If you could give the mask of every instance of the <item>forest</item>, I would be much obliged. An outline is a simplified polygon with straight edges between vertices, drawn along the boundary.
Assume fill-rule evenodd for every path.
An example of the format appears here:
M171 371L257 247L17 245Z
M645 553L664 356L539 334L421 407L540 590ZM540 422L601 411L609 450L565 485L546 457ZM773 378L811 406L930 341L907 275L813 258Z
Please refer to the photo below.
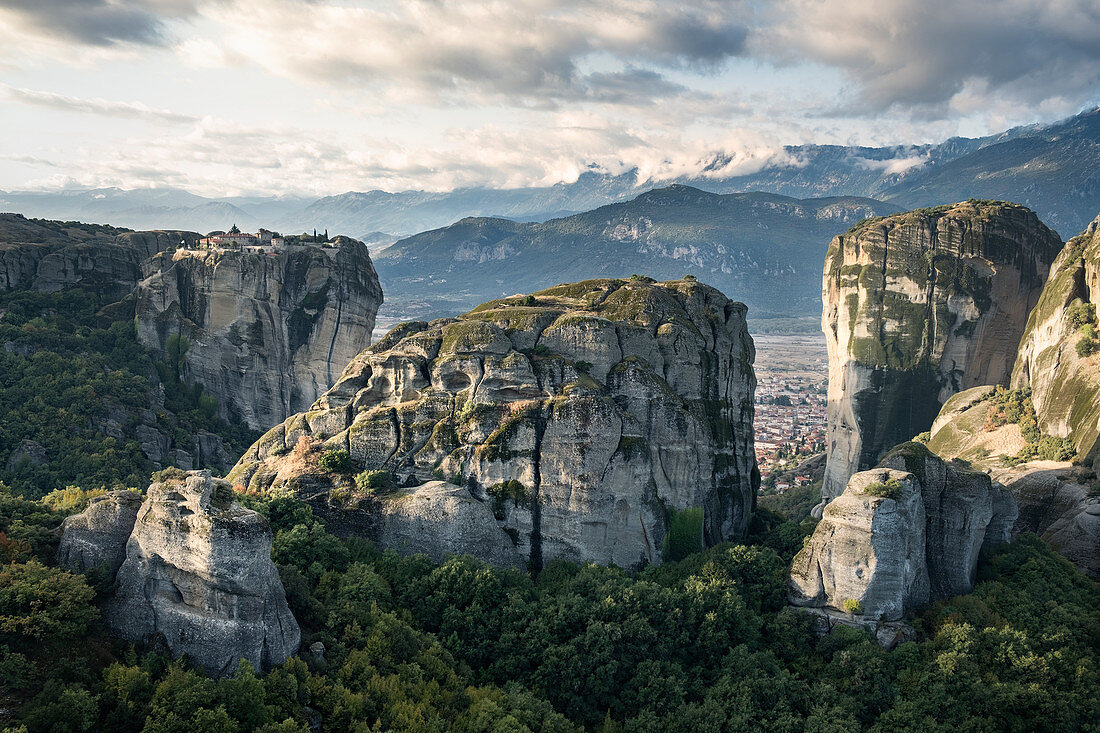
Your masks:
M59 523L97 492L72 489L29 501L6 487L0 493L0 548L6 564L0 572L0 703L9 731L422 731L743 731L1100 731L1100 615L1098 587L1032 535L1024 535L982 561L975 592L931 605L914 622L921 639L884 651L867 631L841 627L819 638L808 618L785 605L787 567L809 526L761 509L746 545L724 544L634 573L611 567L553 562L536 575L497 569L465 556L439 562L379 550L363 539L334 537L308 507L291 496L237 498L266 516L275 535L273 554L303 636L302 653L263 676L243 662L231 677L211 680L152 643L140 649L108 638L97 605L112 589L93 572L81 577L52 566Z

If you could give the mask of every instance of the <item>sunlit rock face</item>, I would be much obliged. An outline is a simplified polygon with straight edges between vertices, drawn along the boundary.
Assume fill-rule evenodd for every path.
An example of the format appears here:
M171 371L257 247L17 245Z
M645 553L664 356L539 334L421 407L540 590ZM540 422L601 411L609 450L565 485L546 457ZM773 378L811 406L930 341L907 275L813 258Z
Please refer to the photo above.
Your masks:
M1018 511L1010 493L986 474L962 470L943 461L918 443L908 443L893 448L878 467L852 475L844 492L824 507L823 516L806 546L794 557L788 598L794 605L847 611L875 619L895 620L926 602L972 591L980 548L1007 542Z
M347 449L360 468L388 468L401 477L448 479L491 510L479 516L499 542L479 555L491 560L516 554L534 568L553 558L634 566L658 560L672 509L704 508L704 539L709 545L744 534L759 480L753 448L754 349L745 324L746 307L691 279L656 283L645 278L588 281L486 303L460 318L404 324L352 360L340 380L305 413L294 416L269 432L241 458L229 479L261 491L290 487L315 494L340 482L311 467L292 451L304 436L322 450ZM361 503L359 530L384 541L388 502L409 500L417 488ZM458 536L442 516L431 533ZM434 553L448 547L447 542L423 548ZM405 542L395 549L411 551L417 544Z
M223 417L237 416L253 428L266 429L298 411L306 410L339 376L349 360L369 344L383 294L365 244L340 236L335 247L285 246L271 254L262 252L183 250L163 253L144 262L145 278L132 293L139 341L170 355L169 340L179 334L190 344L178 363L183 380L203 385L205 392L217 398Z
M851 474L874 466L888 448L929 429L942 404L954 393L979 385L1008 383L1029 312L1036 303L1062 241L1027 208L1010 204L971 201L918 211L865 222L831 242L826 259L823 280L823 326L829 354L827 464L822 494L825 502L841 494Z
M228 483L212 479L208 472L192 472L186 479L152 483L140 508L125 550L125 559L116 575L116 590L106 609L106 620L113 634L130 641L147 641L160 634L174 655L184 654L213 675L233 673L240 659L247 659L255 668L265 670L282 663L299 648L300 629L290 612L276 566L271 560L272 534L264 517L235 503Z

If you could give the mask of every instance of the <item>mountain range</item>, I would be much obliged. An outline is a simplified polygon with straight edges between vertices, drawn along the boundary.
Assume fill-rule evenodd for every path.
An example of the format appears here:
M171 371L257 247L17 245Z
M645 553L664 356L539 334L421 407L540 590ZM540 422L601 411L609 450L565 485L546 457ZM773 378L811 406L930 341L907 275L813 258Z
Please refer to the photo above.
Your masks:
M449 226L417 234L373 254L386 296L385 313L401 321L463 311L485 300L538 289L568 281L598 277L625 278L637 273L660 279L674 279L691 274L748 305L754 319L782 316L813 317L820 311L821 260L830 238L862 219L898 212L896 205L859 197L800 199L765 193L715 194L679 184L643 193L630 201L603 206L589 212L542 222L518 222L501 218L469 217Z
M474 216L539 222L630 199L656 186L679 183L714 193L760 191L798 198L844 196L871 197L905 209L971 198L1001 199L1026 204L1065 238L1080 232L1100 208L1100 112L1098 108L1054 124L1019 127L984 138L952 138L939 144L878 147L807 145L786 147L775 162L752 174L718 178L706 172L721 170L729 159L716 154L697 175L662 182L641 177L636 169L613 175L592 170L572 182L540 187L505 189L478 187L451 191L349 192L313 200L304 196L205 198L175 189L120 190L114 189L0 192L0 210L20 212L28 216L105 223L136 228L174 228L204 231L228 228L232 223L250 231L261 226L287 232L322 230L373 240L375 245Z

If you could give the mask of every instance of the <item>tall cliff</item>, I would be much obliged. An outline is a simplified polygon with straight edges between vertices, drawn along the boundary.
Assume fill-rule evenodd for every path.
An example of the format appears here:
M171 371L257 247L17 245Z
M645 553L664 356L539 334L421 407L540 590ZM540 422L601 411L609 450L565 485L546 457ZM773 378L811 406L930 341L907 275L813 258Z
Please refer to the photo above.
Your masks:
M513 554L535 567L552 558L635 566L657 560L675 510L702 508L701 541L712 544L744 534L759 481L753 448L754 347L745 325L746 308L692 278L660 283L637 277L630 280L594 280L489 302L458 318L403 324L354 359L338 382L307 411L272 429L246 453L228 478L257 490L296 489L306 496L325 493L359 509L330 518L330 525L363 532L401 551L468 551L458 527L477 524L485 536L497 539L472 550L490 561L511 564ZM309 455L309 442L323 450L347 450L359 469L389 469L412 484L433 475L459 484L448 489L438 482L381 496L359 495L349 479L323 471ZM437 512L429 530L409 532L426 513ZM452 503L461 494L468 505Z
M831 241L823 274L823 324L829 355L827 466L822 491L825 502L840 494L852 474L873 466L887 449L929 428L942 404L957 391L984 384L1007 384L1030 310L1038 300L1050 266L1063 243L1026 207L996 202L968 201L866 222Z
M1097 340L1096 302L1100 295L1100 216L1082 234L1069 241L1052 266L1049 279L1036 306L1030 315L1012 376L1012 387L1017 388L1029 387L1040 427L1050 435L1070 438L1081 460L1090 464L1100 463L1100 344Z
M189 344L178 363L184 381L202 384L206 393L217 397L224 416L237 415L253 428L265 429L298 411L306 410L336 379L348 362L369 343L383 295L365 244L340 236L335 247L288 246L271 255L258 252L183 250L158 254L143 263L146 276L132 293L140 343L165 351L172 335L184 336Z

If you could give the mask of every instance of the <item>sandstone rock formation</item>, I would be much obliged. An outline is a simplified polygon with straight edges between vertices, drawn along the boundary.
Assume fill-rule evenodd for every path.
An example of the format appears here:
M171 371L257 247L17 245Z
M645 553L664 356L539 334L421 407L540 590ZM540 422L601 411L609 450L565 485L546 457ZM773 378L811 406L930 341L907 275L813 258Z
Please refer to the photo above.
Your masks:
M1059 238L1024 207L994 202L966 202L893 216L863 224L832 241L826 258L823 281L823 325L829 353L828 462L822 491L825 502L840 494L852 473L872 467L888 448L928 429L942 404L955 392L982 384L1007 384L1028 314L1038 299L1051 264L1061 246Z
M991 429L987 420L992 404L994 387L979 387L959 393L945 403L931 430L929 447L947 460L958 458L988 472L1012 494L1019 508L1019 519L1014 523L1013 533L1028 531L1038 534L1054 549L1091 577L1100 578L1100 484L1093 466L1074 467L1069 461L1036 460L1019 463L1003 460L1015 456L1027 445L1017 424L1007 424ZM1074 394L1057 395L1074 402ZM1076 369L1087 368L1078 362ZM1071 421L1069 435L1074 434Z
M450 478L496 514L486 534L507 539L534 568L553 558L634 566L658 560L670 509L704 508L704 540L709 544L740 536L745 531L759 479L753 449L754 348L745 325L746 308L692 278L660 283L637 277L628 281L594 280L489 302L456 319L403 324L351 361L340 380L306 412L271 430L243 456L228 478L259 490L289 486L311 492L342 485L340 479L311 468L295 448L305 437L323 450L347 449L360 468L387 468L401 476ZM437 525L431 532L458 537L459 532ZM375 539L386 539L388 529L375 529Z
M793 560L789 598L794 605L849 611L873 619L898 620L908 611L931 600L969 592L974 586L979 549L1005 542L1017 511L1009 493L986 475L960 469L941 460L918 443L906 443L886 454L880 467L853 475L843 493L824 507L823 516L808 543Z
M360 242L340 236L336 247L288 246L274 254L234 251L173 251L154 256L144 263L146 277L132 294L140 343L166 351L170 337L180 334L190 342L179 363L184 381L203 384L205 392L218 398L224 418L235 414L252 427L263 430L308 407L334 382L350 359L369 344L382 294L367 248Z
M258 669L268 670L298 651L300 630L288 608L278 572L270 557L272 538L266 519L234 503L229 483L211 479L209 472L195 472L180 480L153 483L138 511L125 551L125 559L116 576L117 591L107 605L106 620L113 633L130 641L143 641L161 633L173 655L185 654L212 674L232 673L241 657ZM98 502L65 526L62 548L96 544L96 537L104 538L96 552L110 557L123 522L101 508L110 501Z
M126 545L133 529L142 500L141 496L133 491L124 490L111 492L107 495L95 498L83 512L66 518L62 526L62 535L58 552L58 565L78 573L101 567L108 577L114 577L125 559Z

